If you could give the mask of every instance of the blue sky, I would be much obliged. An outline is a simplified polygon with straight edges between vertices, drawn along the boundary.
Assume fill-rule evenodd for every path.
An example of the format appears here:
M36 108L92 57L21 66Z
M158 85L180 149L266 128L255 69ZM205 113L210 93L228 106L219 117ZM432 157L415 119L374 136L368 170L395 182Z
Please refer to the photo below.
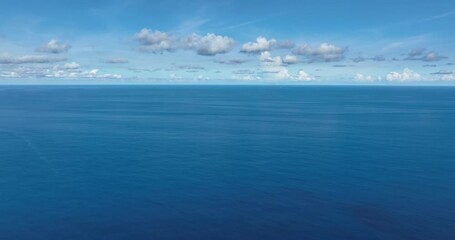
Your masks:
M189 1L175 0L158 2L154 1L19 1L1 0L0 5L0 83L220 83L357 83L361 84L428 83L454 83L455 59L455 4L454 0L412 1L407 0L385 1L350 0L342 1L267 1L249 0L213 1L199 0Z

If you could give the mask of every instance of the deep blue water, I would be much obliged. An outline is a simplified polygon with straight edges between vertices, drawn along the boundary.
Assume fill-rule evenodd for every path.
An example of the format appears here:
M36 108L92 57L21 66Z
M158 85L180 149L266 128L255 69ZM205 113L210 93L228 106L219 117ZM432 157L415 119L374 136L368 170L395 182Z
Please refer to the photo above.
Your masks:
M219 86L0 86L0 240L130 239L176 240L191 239L200 240L233 239L240 240L373 239L455 239L455 87L340 87Z

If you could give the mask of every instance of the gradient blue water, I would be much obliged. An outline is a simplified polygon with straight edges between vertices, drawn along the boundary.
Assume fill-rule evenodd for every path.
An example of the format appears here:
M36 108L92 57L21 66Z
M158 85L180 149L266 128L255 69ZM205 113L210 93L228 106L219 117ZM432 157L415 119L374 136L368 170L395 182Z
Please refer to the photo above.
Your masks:
M229 239L247 240L290 239L455 239L455 88L421 87L337 87L219 86L5 86L0 88L0 240L123 239L196 239L200 240Z

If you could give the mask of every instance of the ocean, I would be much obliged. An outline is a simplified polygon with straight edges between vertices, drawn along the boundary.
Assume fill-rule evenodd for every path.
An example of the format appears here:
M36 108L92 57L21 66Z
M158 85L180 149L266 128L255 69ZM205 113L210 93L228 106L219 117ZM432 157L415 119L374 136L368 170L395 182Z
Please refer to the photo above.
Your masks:
M272 240L335 239L348 240L455 239L455 87L307 86L0 86L0 240L106 240L128 239L179 240Z

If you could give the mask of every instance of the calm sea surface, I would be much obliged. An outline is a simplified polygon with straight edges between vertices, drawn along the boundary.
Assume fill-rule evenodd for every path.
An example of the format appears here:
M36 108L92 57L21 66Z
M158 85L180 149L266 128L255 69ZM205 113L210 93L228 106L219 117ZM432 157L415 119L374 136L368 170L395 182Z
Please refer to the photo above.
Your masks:
M0 240L118 240L162 240L250 240L357 239L380 240L417 239L446 240L455 239L455 87L341 87L215 86L1 86L0 91Z

